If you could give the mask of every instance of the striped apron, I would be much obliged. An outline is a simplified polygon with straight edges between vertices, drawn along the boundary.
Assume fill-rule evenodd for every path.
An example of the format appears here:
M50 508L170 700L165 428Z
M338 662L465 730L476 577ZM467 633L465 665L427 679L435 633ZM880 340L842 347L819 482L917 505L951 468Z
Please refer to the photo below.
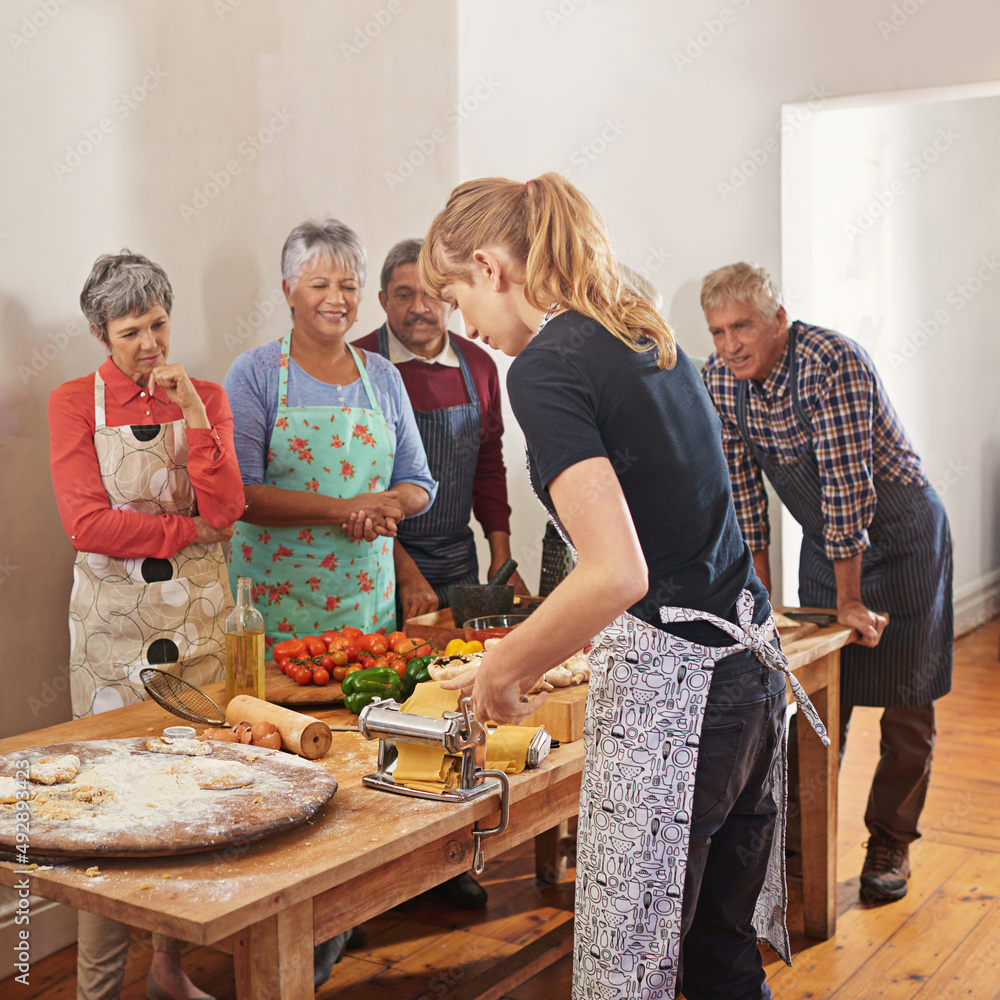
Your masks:
M397 541L402 544L438 597L440 609L449 607L448 588L453 585L479 583L478 562L474 535L469 523L473 502L473 490L480 446L481 414L479 398L467 361L456 345L456 352L470 403L424 412L414 409L414 415L424 446L431 474L439 484L437 498L428 511L406 519L398 526ZM385 359L389 357L387 328L384 323L377 332L377 350Z
M861 598L866 607L888 613L890 618L877 648L850 644L841 651L841 699L845 704L899 708L927 704L950 691L953 647L952 546L949 525L941 500L930 485L897 484L875 476L876 510L868 531L871 544L862 559ZM826 556L823 537L822 490L817 459L810 444L802 455L788 462L777 462L751 439L747 419L748 381L738 385L736 414L739 431L779 496L803 530L799 572L799 600L803 606L836 607L837 597L833 562ZM803 427L811 434L811 425L799 403L794 324L789 333L789 384L794 410Z

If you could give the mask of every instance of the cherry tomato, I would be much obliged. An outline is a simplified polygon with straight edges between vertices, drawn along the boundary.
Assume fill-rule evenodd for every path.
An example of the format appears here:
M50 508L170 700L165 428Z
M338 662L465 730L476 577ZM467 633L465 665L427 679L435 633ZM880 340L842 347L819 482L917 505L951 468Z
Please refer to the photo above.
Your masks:
M334 666L341 666L346 664L349 659L347 652L342 648L332 650L329 654Z
M342 636L351 639L356 639L363 635L363 630L350 626L344 626L340 631Z
M402 679L407 667L407 662L404 656L390 652L386 655L387 665L396 671Z
M332 672L332 679L338 682L342 681L347 674L349 668L345 665L341 666L336 666Z
M359 651L355 641L348 639L341 648L347 655L349 661L357 662L359 658Z
M385 655L380 655L369 664L370 669L386 667L390 665L388 659Z
M398 646L395 651L404 656L408 662L415 658L431 654L433 650L430 644L427 640L420 638L412 638Z
M396 631L387 635L386 638L388 644L388 648L393 651L396 651L398 646L409 639L405 632L400 631Z
M327 645L323 640L316 636L304 636L302 640L306 648L306 655L311 657L321 655L327 652Z
M327 653L317 658L319 667L328 671L335 665L336 661L331 653Z
M298 685L309 685L312 681L313 675L313 671L308 668L303 666L296 669L294 675L294 679Z
M344 669L345 671L344 675L345 677L350 674L359 671L363 669L361 665L353 663L349 663Z
M279 643L274 646L272 652L273 656L276 661L281 658L293 658L305 655L306 651L306 646L302 639L292 638Z
M361 636L356 643L360 652L369 652L376 657L383 655L388 649L388 644L386 641L386 637L378 633L371 633Z
M330 674L327 669L320 667L312 671L312 679L315 684L319 686L324 686L328 684L330 679Z

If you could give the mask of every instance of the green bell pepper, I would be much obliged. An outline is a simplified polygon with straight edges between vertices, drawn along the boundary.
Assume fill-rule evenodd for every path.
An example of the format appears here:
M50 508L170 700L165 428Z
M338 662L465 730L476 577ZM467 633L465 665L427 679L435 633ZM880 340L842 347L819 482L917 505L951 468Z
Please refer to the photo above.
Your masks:
M356 671L346 676L340 685L345 696L345 707L356 714L364 707L377 699L390 699L399 701L401 693L401 684L400 677L394 669L386 667Z
M431 680L428 670L429 666L434 660L434 654L415 658L408 663L402 678L402 696L404 700L410 697L413 693L417 684Z

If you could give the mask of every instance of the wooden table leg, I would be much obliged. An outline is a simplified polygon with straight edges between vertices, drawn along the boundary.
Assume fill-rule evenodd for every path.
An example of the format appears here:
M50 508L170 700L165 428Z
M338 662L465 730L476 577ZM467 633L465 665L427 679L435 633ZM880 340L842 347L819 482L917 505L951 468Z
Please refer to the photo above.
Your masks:
M568 821L564 820L557 825L536 835L535 846L536 879L549 884L556 884L565 876L567 868L567 858L562 847L562 839L568 835Z
M308 1000L314 996L313 955L313 900L306 900L257 923L232 936L236 986L236 995L242 1000Z
M806 935L822 940L832 938L836 928L837 801L839 758L839 650L826 654L827 685L813 692L810 697L826 727L831 741L830 747L824 747L802 712L796 713L797 725L803 871L803 894L804 928Z

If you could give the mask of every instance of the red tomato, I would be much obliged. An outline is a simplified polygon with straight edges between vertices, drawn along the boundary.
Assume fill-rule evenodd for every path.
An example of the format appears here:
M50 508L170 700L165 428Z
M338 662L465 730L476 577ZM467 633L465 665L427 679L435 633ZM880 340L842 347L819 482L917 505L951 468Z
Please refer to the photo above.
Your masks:
M390 666L387 656L383 655L380 655L369 663L368 667L371 669Z
M311 683L313 678L313 671L305 666L296 668L293 679L300 685L307 685Z
M343 638L340 632L336 630L328 630L318 637L329 646L332 640Z
M334 666L336 662L332 654L327 653L317 658L319 667L328 671Z
M420 638L412 638L401 644L394 651L404 656L408 662L415 658L429 655L434 651L428 641Z
M341 635L350 639L356 639L364 634L362 630L358 628L350 626L341 627Z
M360 652L369 652L376 657L382 656L388 649L388 644L386 641L386 637L378 633L371 633L362 636L356 643Z
M342 647L331 651L329 655L335 667L347 664L349 658L347 653Z
M385 636L390 650L396 651L398 646L409 639L405 632L400 631L396 631Z
M316 669L312 672L312 679L315 684L319 686L324 686L328 684L330 679L330 673L325 668L321 667Z
M407 662L404 656L403 656L391 652L386 655L387 665L394 669L402 678L407 668Z
M306 651L305 643L300 639L295 638L286 640L275 645L272 652L276 661L282 658L293 658L305 655Z
M323 640L316 636L304 636L301 641L305 644L306 651L306 655L311 657L321 655L327 653L327 645Z

